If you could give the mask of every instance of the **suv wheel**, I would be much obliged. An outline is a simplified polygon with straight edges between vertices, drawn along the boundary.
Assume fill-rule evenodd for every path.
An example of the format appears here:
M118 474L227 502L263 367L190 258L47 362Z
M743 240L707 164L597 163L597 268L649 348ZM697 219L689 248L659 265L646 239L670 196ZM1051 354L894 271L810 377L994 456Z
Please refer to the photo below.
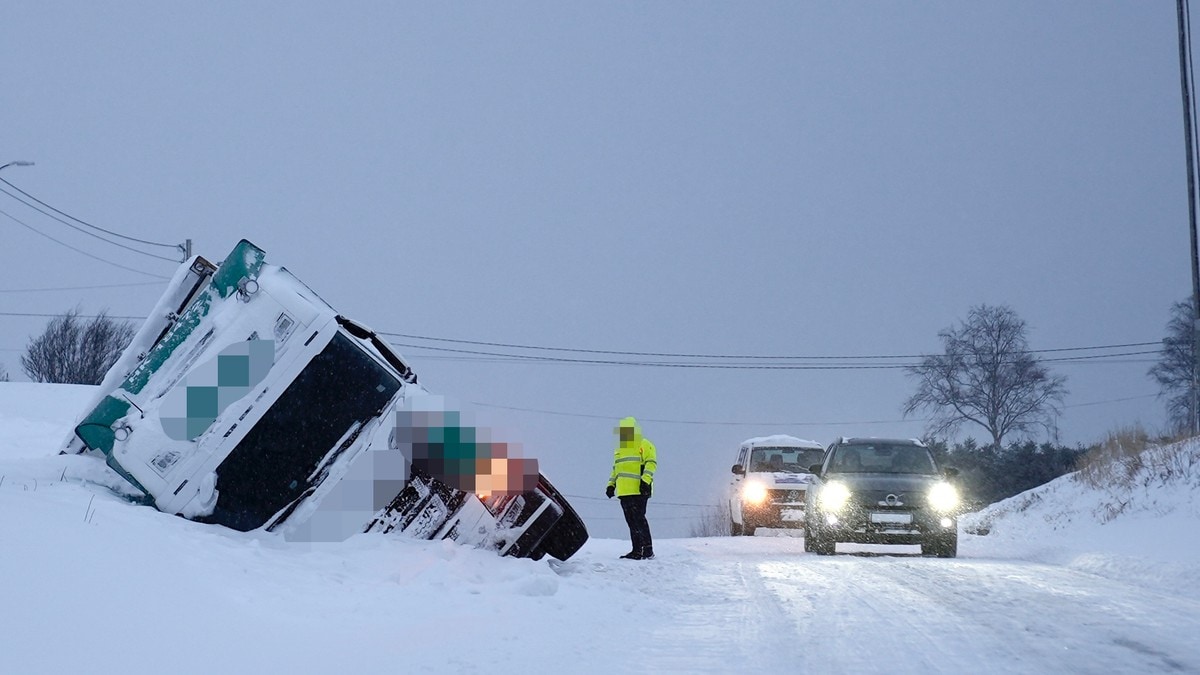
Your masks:
M805 544L806 549L814 552L819 555L833 555L836 550L836 542L821 535L820 530L816 528L812 528L810 538L809 531L806 531Z
M921 544L922 555L934 555L940 558L955 558L957 555L957 533L934 537Z

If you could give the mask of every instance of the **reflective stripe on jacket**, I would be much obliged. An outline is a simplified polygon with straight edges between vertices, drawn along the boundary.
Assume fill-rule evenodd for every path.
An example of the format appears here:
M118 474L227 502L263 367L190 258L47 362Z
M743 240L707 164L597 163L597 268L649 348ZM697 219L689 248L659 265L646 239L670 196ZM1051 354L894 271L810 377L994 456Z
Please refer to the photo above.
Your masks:
M654 444L644 437L634 418L626 417L618 424L618 443L614 453L614 463L608 484L614 486L616 497L641 495L641 481L652 487L657 466L656 451ZM631 428L635 431L633 440L626 442L620 441L619 428Z

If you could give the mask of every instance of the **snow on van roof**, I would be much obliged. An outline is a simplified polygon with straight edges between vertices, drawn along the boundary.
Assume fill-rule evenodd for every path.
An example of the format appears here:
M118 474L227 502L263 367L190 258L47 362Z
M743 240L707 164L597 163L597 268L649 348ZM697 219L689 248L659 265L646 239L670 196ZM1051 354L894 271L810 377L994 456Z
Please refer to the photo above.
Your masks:
M748 439L742 443L743 446L756 447L808 447L820 449L824 449L824 446L815 441L801 439L790 435L777 434L768 436L758 437Z

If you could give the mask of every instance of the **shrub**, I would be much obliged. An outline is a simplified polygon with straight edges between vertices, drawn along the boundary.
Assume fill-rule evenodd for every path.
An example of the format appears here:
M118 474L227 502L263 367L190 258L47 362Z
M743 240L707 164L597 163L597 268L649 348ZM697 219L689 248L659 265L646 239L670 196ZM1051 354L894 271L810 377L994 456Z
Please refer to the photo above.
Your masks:
M103 311L89 321L83 321L77 308L51 319L43 333L30 341L25 354L20 359L22 369L29 378L35 382L83 384L100 384L106 373L133 338L135 331L130 324L113 320Z
M703 537L726 536L731 536L729 520L724 509L720 505L705 509L698 521L693 522L690 532L690 537Z

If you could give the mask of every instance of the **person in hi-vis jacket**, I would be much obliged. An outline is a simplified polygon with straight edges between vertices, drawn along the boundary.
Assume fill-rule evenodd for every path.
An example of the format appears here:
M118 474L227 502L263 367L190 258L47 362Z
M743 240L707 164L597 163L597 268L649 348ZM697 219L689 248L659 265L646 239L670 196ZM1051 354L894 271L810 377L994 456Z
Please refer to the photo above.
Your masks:
M639 426L633 416L621 419L615 430L618 438L613 467L606 491L607 497L618 496L629 528L632 546L631 551L620 558L636 560L650 559L654 557L651 534L646 514L647 505L650 497L657 467L656 450L654 444L644 437Z

